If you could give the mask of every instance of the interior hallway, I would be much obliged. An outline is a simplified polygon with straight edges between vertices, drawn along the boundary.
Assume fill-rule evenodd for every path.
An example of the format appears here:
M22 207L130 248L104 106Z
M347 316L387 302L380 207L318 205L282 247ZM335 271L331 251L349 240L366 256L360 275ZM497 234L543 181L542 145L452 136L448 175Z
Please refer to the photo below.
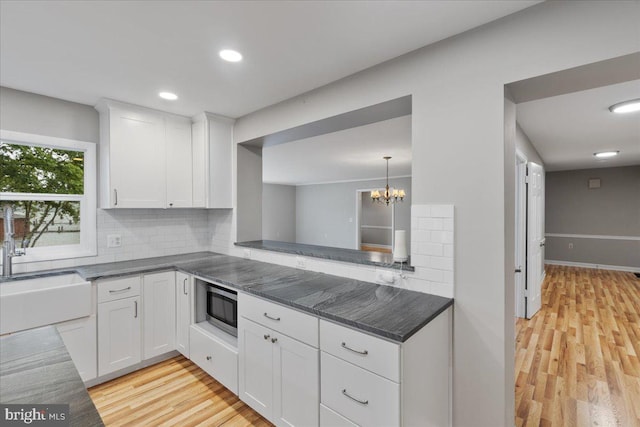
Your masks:
M542 309L530 320L518 319L516 327L516 360L515 364L516 426L605 426L640 427L640 280L633 273L548 265L542 291Z

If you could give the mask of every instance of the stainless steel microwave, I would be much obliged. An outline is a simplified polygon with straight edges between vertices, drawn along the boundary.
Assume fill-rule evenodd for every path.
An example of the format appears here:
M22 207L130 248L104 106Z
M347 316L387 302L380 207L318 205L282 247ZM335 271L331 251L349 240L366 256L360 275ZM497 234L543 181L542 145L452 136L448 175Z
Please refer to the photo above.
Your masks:
M211 324L228 333L237 337L237 292L211 284L207 284L207 319Z

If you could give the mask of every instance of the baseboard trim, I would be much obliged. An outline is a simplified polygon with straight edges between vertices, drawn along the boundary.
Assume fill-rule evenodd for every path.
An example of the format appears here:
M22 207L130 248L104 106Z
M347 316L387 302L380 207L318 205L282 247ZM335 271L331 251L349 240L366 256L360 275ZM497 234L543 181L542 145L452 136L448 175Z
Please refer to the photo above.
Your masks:
M640 273L640 267L610 265L600 264L586 263L576 262L557 260L545 260L545 264L578 267L607 270L621 271L630 272L636 272Z

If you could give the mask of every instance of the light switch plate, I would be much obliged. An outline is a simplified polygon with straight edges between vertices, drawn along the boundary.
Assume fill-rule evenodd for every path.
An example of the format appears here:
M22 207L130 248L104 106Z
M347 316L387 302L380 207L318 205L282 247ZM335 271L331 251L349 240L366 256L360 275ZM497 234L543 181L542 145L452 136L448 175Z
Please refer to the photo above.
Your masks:
M108 248L112 248L121 247L121 235L119 234L111 234L107 236L107 246Z

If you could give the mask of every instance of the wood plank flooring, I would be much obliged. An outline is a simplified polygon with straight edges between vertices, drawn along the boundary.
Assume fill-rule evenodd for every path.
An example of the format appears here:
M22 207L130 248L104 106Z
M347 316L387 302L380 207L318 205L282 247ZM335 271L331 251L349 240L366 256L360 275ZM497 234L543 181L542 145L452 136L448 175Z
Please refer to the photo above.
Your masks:
M89 389L89 393L106 426L181 426L234 426L273 426L269 422L241 401L231 392L186 358L179 356Z
M633 273L559 266L546 266L547 273L543 287L542 309L530 320L518 319L516 329L516 426L605 426L640 427L640 281Z

